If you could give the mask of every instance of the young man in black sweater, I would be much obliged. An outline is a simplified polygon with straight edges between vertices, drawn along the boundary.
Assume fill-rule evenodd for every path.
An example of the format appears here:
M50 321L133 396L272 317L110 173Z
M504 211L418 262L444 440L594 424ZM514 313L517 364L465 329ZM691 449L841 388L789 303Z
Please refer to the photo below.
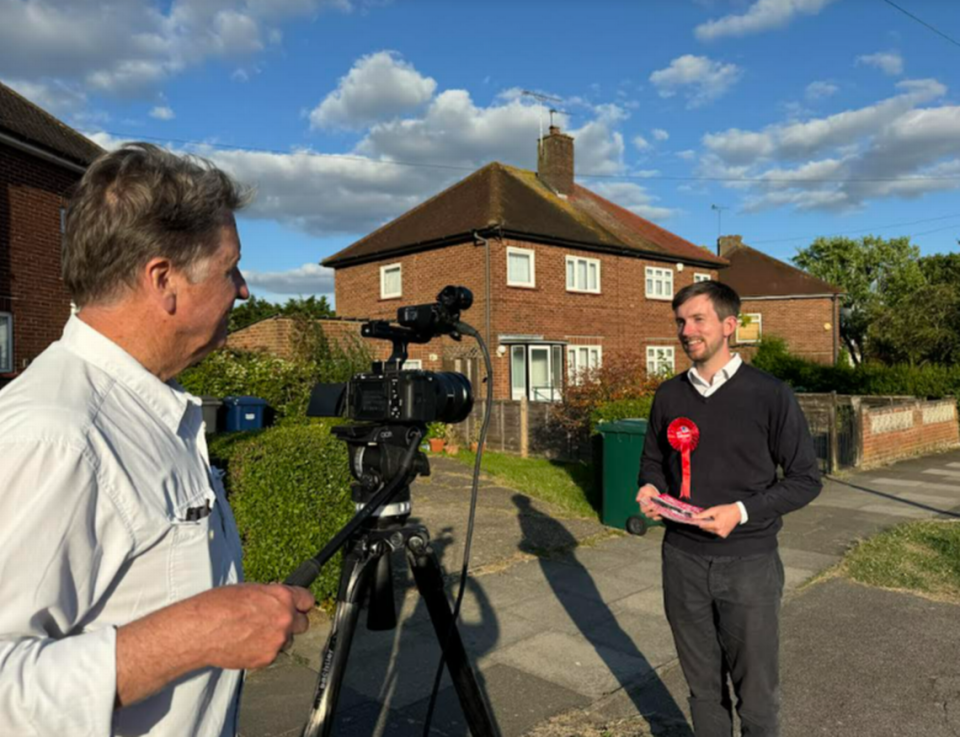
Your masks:
M654 399L640 470L638 500L645 515L658 520L661 516L653 499L662 492L704 509L685 525L667 520L663 552L664 603L682 668L691 693L690 704L696 737L731 737L732 706L726 677L734 684L743 737L779 737L779 614L784 572L776 547L782 516L811 502L821 490L817 461L806 421L791 390L781 381L746 364L730 350L728 341L737 328L741 301L735 291L717 281L699 282L682 289L673 301L679 338L694 367L662 384Z

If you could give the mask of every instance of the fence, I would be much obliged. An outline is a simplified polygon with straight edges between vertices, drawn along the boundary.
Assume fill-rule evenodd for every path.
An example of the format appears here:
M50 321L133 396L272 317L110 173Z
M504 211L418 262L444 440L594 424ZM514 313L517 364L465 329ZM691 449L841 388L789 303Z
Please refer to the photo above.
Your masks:
M924 401L905 396L861 396L804 393L796 396L807 419L822 473L834 473L844 469L866 467L959 444L955 400ZM594 450L592 440L572 437L550 419L554 403L496 400L493 406L486 447L491 450L559 459L590 461ZM454 428L464 442L478 440L485 408L480 402L465 422ZM877 419L889 415L896 419Z

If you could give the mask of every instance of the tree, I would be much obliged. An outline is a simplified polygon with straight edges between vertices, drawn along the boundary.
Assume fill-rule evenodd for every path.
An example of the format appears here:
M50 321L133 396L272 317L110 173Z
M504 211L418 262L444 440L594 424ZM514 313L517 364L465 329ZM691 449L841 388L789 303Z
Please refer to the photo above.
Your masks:
M904 237L887 240L874 236L866 236L856 240L843 237L819 238L792 259L795 264L815 276L843 289L840 334L857 364L868 356L872 339L879 349L883 344L884 352L896 354L912 340L910 329L918 323L913 314L923 307L915 299L928 284L919 264L919 248ZM900 315L897 324L898 330L893 331L896 310L907 310L912 314ZM883 326L892 331L888 334L881 332Z
M303 315L316 319L333 317L336 313L330 306L325 296L316 297L312 295L306 298L290 298L283 306L254 296L234 307L230 316L229 331L233 332L265 319L278 315L289 317Z

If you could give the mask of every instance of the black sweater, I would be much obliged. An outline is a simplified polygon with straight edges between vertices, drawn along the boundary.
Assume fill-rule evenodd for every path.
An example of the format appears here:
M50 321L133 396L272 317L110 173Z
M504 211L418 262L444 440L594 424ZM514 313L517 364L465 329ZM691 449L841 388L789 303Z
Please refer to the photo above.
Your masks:
M745 364L710 397L702 397L684 372L662 384L655 395L642 458L639 480L679 498L682 479L681 454L669 445L666 428L678 417L688 418L700 429L699 443L691 455L691 499L684 500L701 507L743 502L749 518L746 524L737 526L726 540L693 526L667 522L665 542L699 555L746 556L776 548L776 536L782 525L781 516L809 504L821 490L819 469L807 423L789 386L768 374ZM778 478L778 466L783 469L783 478Z

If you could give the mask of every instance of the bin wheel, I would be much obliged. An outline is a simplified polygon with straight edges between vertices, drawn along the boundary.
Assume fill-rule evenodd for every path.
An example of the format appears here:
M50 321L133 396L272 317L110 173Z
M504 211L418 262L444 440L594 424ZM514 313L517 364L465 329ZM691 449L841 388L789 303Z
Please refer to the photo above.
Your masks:
M645 520L639 516L629 516L626 521L626 531L632 535L643 536L647 530L647 525Z

